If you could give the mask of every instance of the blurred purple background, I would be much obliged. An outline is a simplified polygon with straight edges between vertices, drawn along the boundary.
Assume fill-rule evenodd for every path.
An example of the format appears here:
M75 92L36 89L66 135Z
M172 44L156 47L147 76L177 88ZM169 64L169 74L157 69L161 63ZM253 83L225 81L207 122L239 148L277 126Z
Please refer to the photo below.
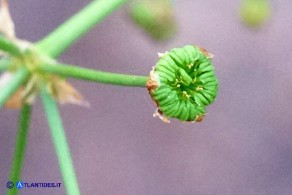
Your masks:
M157 60L157 53L188 44L200 45L215 55L214 62L220 83L219 95L215 103L208 108L208 115L202 123L188 124L173 120L170 125L152 117L155 108L145 89L139 88L121 87L70 80L84 95L91 104L91 109L70 105L60 106L82 194L115 195L235 195L285 195L292 194L292 72L292 0L272 0L273 15L270 21L260 30L250 30L240 23L237 14L240 0L176 1L175 13L179 29L177 36L167 43L158 43L153 41L132 23L126 13L125 7L118 10L76 43L61 57L61 61L91 68L129 74L147 75ZM19 37L33 41L37 41L91 1L57 1L21 0L23 1L11 1L11 12L16 24L16 30ZM39 98L34 108L22 180L28 182L63 182L61 176L41 103ZM0 194L4 194L13 153L17 126L17 111L0 109ZM20 194L65 194L65 187L58 189L22 189Z

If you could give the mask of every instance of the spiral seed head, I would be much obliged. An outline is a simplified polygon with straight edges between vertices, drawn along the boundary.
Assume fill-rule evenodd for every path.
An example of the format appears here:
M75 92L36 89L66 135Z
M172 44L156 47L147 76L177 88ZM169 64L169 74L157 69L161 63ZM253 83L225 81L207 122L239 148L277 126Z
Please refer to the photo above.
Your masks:
M182 121L194 121L201 122L205 114L205 107L214 102L217 95L218 86L218 82L215 76L214 67L211 61L212 54L208 53L205 49L195 46L188 45L182 48L175 48L161 56L156 65L150 73L150 77L147 83L147 87L152 98L156 104L160 115L164 115L165 117L176 118Z

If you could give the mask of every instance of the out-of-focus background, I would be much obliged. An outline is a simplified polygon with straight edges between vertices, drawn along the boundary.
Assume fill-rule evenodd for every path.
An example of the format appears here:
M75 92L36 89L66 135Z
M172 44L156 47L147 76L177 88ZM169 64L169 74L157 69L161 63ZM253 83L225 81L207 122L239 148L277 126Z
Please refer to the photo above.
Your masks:
M241 23L238 16L240 0L186 0L175 2L175 17L178 27L177 37L162 43L153 40L133 24L124 7L118 10L78 41L61 57L61 61L91 68L128 74L147 75L158 59L157 53L188 44L195 44L204 47L215 56L213 60L220 83L219 95L215 103L207 108L208 114L202 123L189 124L172 120L171 124L166 124L151 115L156 110L146 89L140 88L122 87L70 80L84 95L91 104L91 109L70 105L61 106L61 112L82 194L113 195L235 195L285 195L292 194L292 61L292 0L272 0L272 16L267 23L257 30L248 28ZM11 10L19 37L35 42L50 32L90 1L58 1L21 0L23 1L11 1ZM59 182L63 183L41 103L39 98L34 107L22 181L27 182ZM17 110L0 109L0 194L4 194L13 154L17 125ZM46 188L22 189L19 194L65 194L65 187L52 189Z

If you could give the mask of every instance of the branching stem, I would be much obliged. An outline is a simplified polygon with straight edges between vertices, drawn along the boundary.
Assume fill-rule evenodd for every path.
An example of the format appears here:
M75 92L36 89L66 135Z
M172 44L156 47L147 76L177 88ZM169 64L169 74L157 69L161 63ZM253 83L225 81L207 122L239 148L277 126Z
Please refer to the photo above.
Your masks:
M44 106L49 127L50 127L52 139L58 159L59 163L59 165L67 192L67 194L72 195L79 195L80 191L78 185L77 178L74 170L73 163L71 158L70 151L63 126L58 108L55 101L53 99L47 92L45 88L43 88L42 93L42 99Z
M79 67L70 65L60 64L56 64L52 65L48 64L45 64L40 67L43 71L51 73L60 75L66 77L70 77L84 80L97 82L110 84L126 86L145 87L148 78L143 76L128 75L99 71Z
M0 36L0 50L8 53L14 55L20 55L21 53L21 51L19 47L14 44L14 43L1 35Z
M0 98L0 108L2 107L9 98L9 97L13 95L14 93L24 82L28 76L29 75L29 71L25 68L22 68L17 71L6 85L1 89Z
M21 180L21 174L24 160L26 151L28 132L30 124L31 106L26 104L24 104L20 112L19 117L18 133L17 134L14 152L14 155L9 180L15 183ZM8 190L7 193L9 195L17 195L19 190L15 187L13 188Z
M36 44L38 48L39 48L48 55L52 57L57 57L63 52L75 41L83 35L89 30L96 24L102 21L104 18L121 5L128 0L95 0L92 2L82 10L67 21L61 25L54 31Z

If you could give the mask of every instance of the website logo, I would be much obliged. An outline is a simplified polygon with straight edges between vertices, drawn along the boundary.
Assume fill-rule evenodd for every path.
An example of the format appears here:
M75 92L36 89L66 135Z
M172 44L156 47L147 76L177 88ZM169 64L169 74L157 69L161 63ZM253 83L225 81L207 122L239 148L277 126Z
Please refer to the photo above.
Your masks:
M12 189L14 187L14 183L12 181L8 181L6 185L6 186L8 189Z
M24 187L24 183L20 181L19 180L16 184L16 186L18 189L22 189Z

